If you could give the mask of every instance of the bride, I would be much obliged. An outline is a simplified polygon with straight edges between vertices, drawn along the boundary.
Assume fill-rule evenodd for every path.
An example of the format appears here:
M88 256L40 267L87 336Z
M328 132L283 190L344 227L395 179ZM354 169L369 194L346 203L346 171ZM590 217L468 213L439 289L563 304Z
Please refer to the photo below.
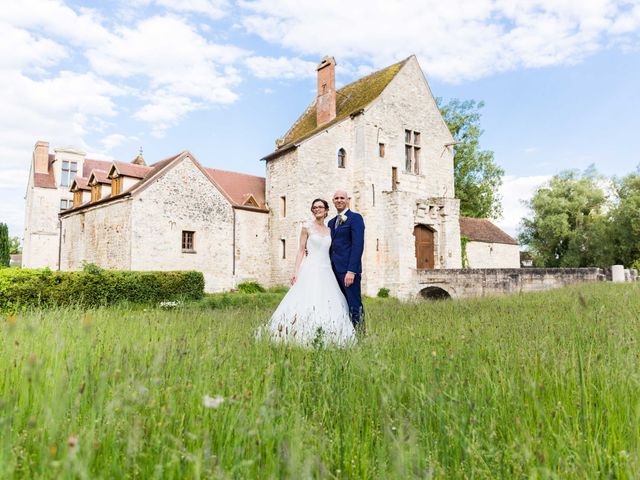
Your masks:
M268 335L275 340L307 345L317 343L344 346L353 344L356 340L355 331L350 320L347 302L338 284L332 269L329 253L331 242L330 230L325 224L329 206L325 200L317 199L312 202L311 211L315 220L304 225L301 232L294 273L291 278L292 286L279 305L265 328Z

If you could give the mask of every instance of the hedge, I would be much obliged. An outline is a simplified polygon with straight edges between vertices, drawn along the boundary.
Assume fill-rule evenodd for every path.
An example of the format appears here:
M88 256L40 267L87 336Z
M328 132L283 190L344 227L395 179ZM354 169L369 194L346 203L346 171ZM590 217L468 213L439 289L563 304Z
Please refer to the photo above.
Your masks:
M0 311L8 311L34 306L58 306L69 305L94 306L109 305L125 301L135 303L149 304L172 300L196 300L202 298L204 291L204 278L202 273L194 271L147 272L133 271L119 271L101 270L89 272L54 272L48 269L35 270L21 269L0 269Z

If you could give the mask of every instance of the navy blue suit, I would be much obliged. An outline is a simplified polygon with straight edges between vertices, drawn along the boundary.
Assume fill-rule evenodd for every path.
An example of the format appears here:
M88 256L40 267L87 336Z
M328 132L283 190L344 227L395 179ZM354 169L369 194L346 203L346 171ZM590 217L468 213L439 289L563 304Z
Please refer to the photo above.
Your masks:
M364 233L365 225L361 215L346 209L343 213L347 217L346 221L342 222L336 227L337 216L331 219L328 224L331 231L332 241L330 251L330 256L333 269L341 289L347 300L350 312L351 320L355 328L364 330L364 312L361 297L362 256L364 245ZM346 289L344 282L347 272L353 272L355 276L353 284Z

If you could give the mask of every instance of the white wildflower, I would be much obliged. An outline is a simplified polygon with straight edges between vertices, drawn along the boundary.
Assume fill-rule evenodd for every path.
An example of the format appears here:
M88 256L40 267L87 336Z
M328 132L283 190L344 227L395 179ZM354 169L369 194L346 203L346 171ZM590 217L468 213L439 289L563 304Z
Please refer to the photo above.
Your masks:
M207 395L205 395L203 399L203 403L205 408L218 408L224 401L224 397L218 395L214 397L211 397Z

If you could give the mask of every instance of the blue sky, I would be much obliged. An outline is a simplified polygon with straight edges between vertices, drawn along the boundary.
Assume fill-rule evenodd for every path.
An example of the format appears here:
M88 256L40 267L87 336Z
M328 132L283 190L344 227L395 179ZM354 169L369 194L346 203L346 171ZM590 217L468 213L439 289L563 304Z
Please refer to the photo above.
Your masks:
M337 82L339 86L416 53L436 97L484 100L482 147L495 151L495 159L505 170L504 217L496 222L513 235L525 210L519 203L552 175L566 168L584 169L591 164L607 175L625 175L640 165L640 156L634 143L640 123L640 0L466 0L438 1L327 0L323 2L284 0L143 0L88 2L84 1L25 0L1 3L0 14L3 41L0 45L0 203L0 221L8 222L11 235L21 235L24 215L24 195L32 149L37 140L49 141L51 147L78 146L94 156L130 161L142 145L147 162L153 162L188 148L204 165L262 175L265 167L259 159L274 149L274 143L315 96L315 66L323 55L334 55L338 61Z

